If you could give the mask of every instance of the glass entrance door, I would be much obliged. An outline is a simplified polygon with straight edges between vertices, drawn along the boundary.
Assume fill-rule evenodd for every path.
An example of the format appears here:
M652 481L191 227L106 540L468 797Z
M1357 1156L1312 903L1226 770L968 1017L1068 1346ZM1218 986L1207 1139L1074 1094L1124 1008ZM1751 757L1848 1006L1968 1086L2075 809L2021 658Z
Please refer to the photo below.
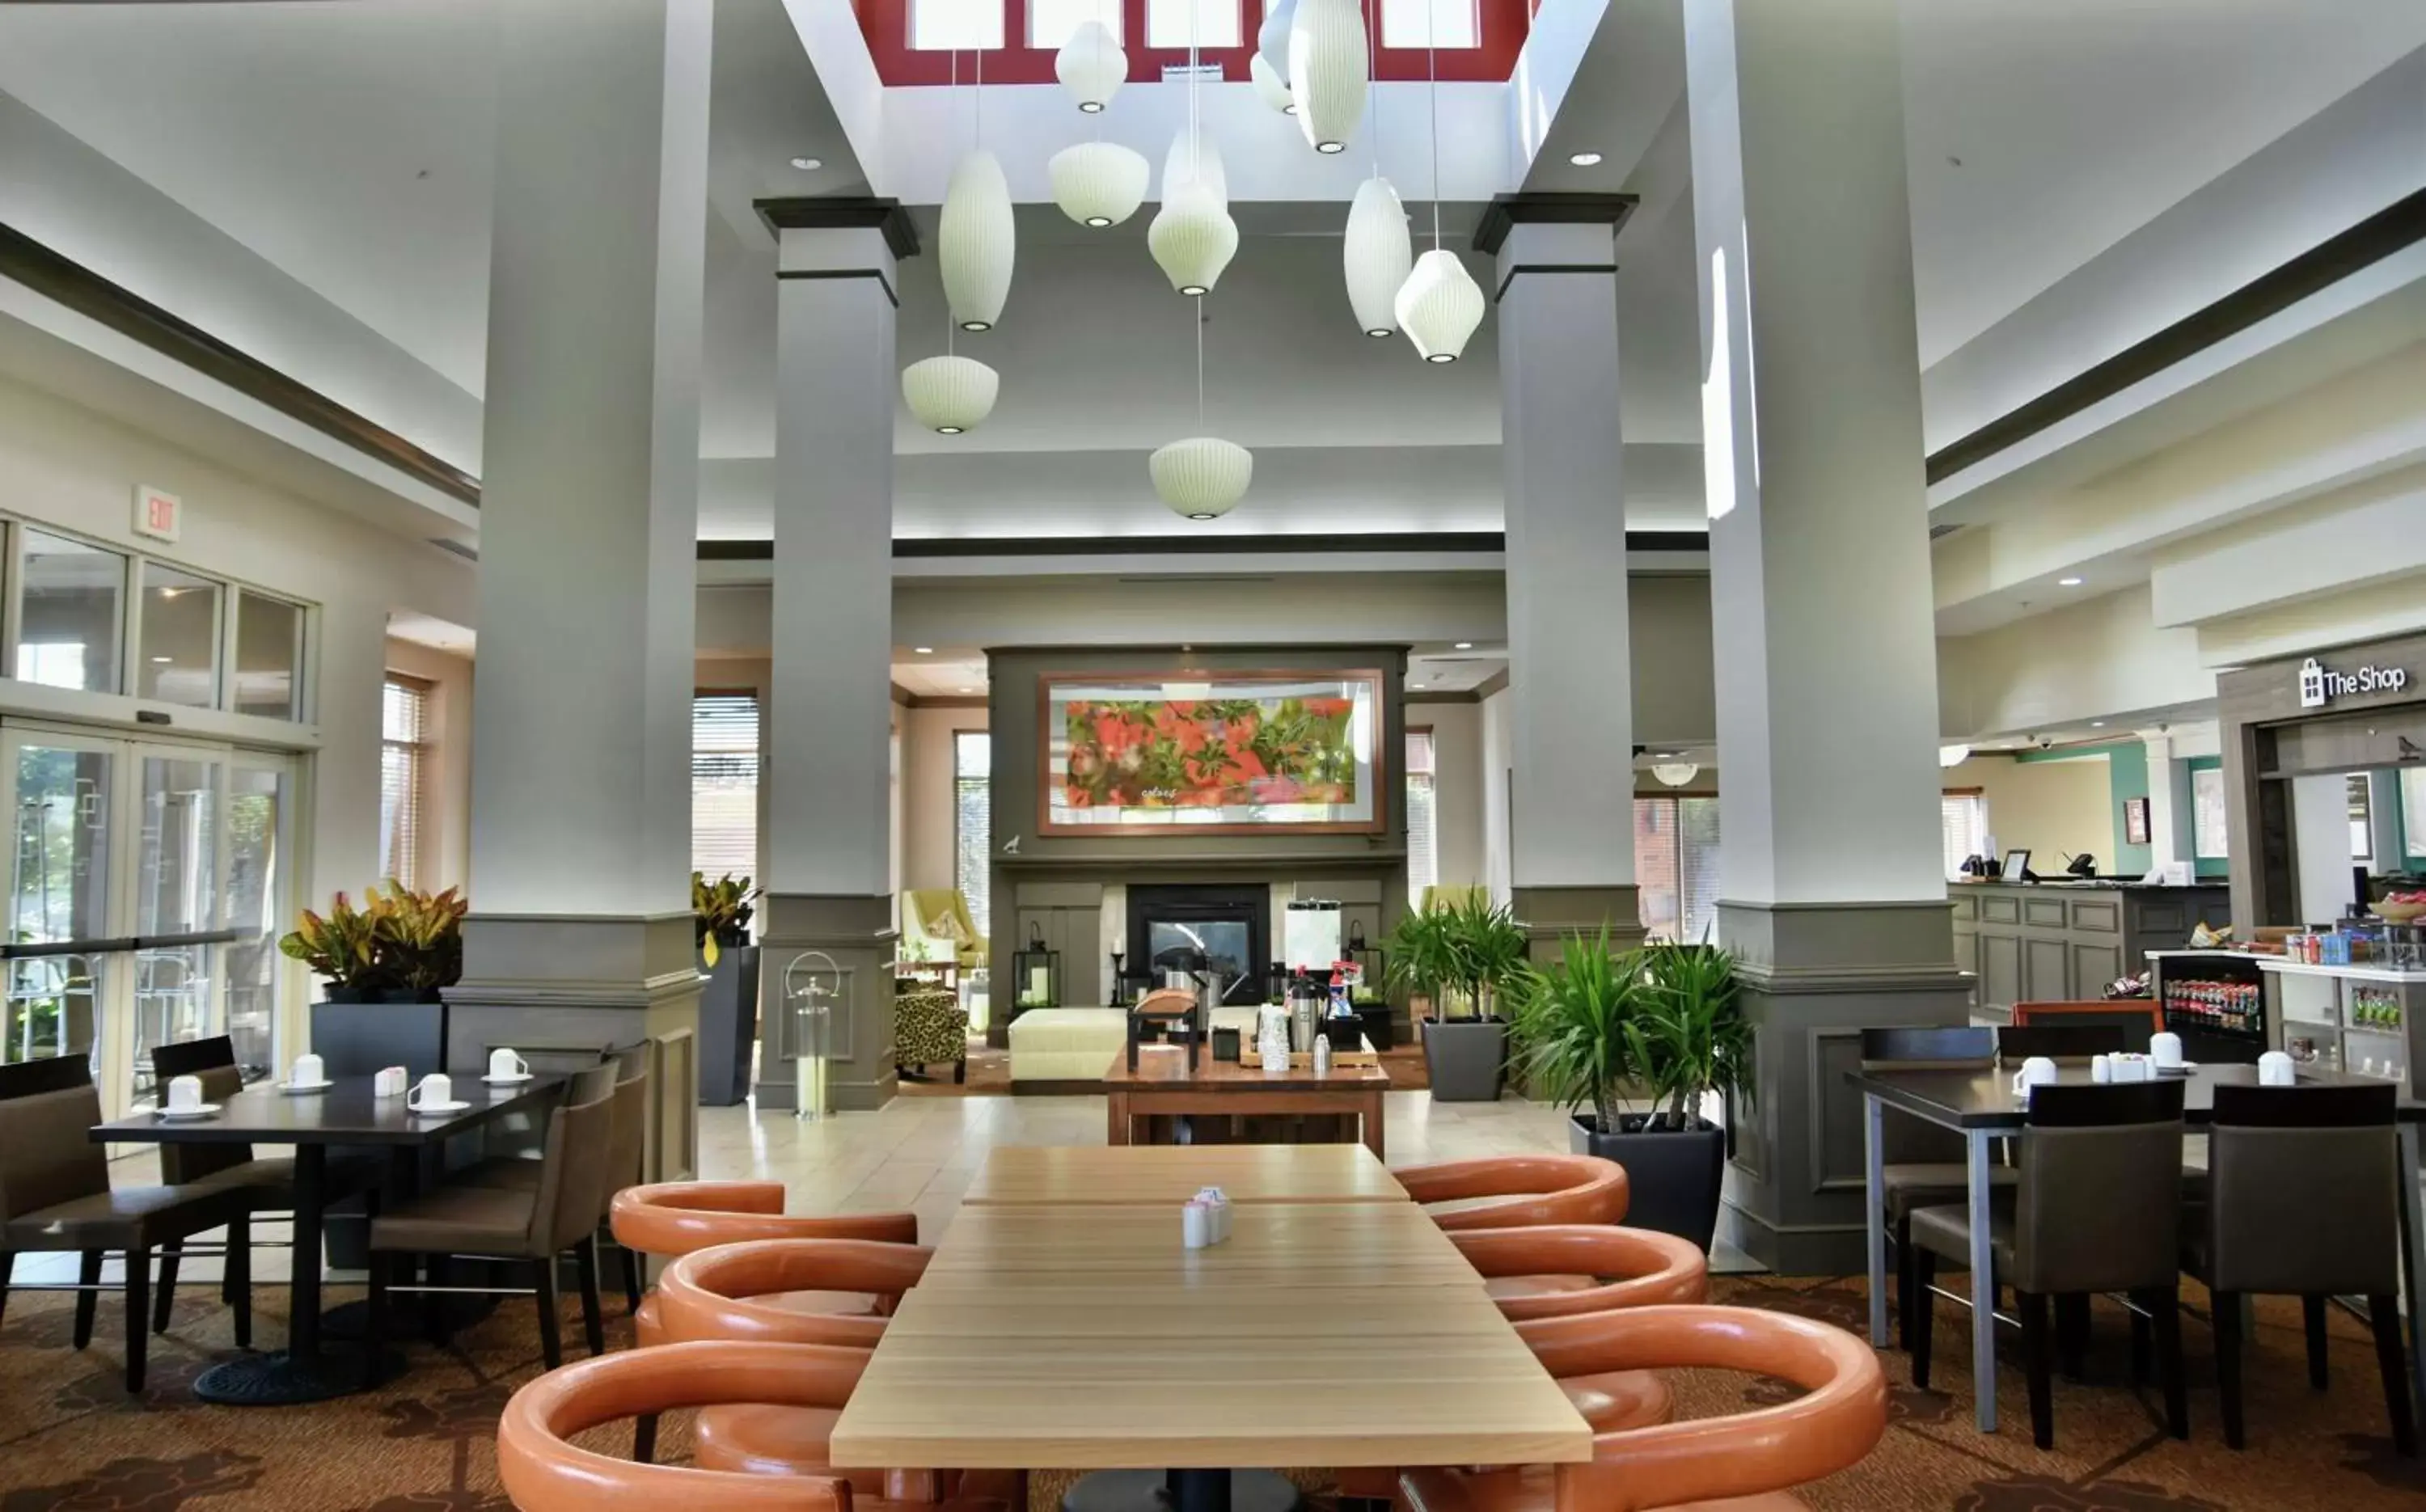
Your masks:
M70 1053L90 1055L105 1110L112 1118L153 1104L151 1055L161 1045L228 1032L249 1080L274 1066L283 963L275 941L291 909L292 763L285 755L212 746L125 741L48 730L11 728L0 747L13 824L4 1055L12 1061Z

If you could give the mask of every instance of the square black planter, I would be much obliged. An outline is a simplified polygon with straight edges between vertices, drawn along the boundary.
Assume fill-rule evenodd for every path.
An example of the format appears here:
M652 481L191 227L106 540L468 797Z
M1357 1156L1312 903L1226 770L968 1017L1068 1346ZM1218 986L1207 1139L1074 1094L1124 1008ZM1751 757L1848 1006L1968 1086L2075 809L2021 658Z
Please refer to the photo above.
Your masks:
M1600 1133L1593 1118L1579 1113L1570 1118L1571 1151L1611 1159L1626 1170L1630 1196L1623 1223L1629 1228L1648 1229L1686 1238L1707 1252L1712 1242L1720 1205L1725 1158L1725 1129L1698 1119L1685 1130L1644 1132L1642 1115L1622 1115L1618 1134Z
M717 965L707 971L700 1005L698 1050L698 1098L703 1106L729 1106L744 1102L750 1088L751 1058L756 1032L759 1005L761 950L757 945L720 945Z
M413 1079L446 1069L447 1005L442 1001L415 1001L419 994L400 991L374 1001L324 1000L311 1005L311 1050L321 1056L330 1077L368 1076L389 1066L403 1065Z
M1353 1005L1364 1036L1378 1053L1393 1050L1395 1043L1395 1027L1392 1008L1387 1003L1361 1003Z
M1496 1102L1500 1094L1506 1069L1506 1023L1498 1019L1434 1020L1422 1025L1422 1037L1431 1098L1437 1102Z

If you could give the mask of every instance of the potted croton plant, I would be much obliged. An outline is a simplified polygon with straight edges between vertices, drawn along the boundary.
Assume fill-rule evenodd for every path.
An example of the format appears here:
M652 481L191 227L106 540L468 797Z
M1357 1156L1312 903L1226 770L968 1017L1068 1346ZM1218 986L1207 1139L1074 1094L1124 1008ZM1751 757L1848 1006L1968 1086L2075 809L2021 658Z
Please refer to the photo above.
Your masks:
M1748 1078L1752 1033L1739 1007L1731 957L1710 944L1657 944L1612 952L1606 929L1595 938L1569 936L1557 961L1523 976L1512 995L1519 1061L1546 1098L1571 1109L1571 1149L1614 1160L1627 1170L1631 1196L1625 1223L1686 1237L1707 1250L1715 1231L1725 1156L1724 1130L1701 1111L1709 1094L1737 1092Z
M1528 935L1507 906L1494 905L1485 894L1471 893L1459 900L1404 915L1387 945L1393 980L1415 994L1428 994L1438 1011L1420 1026L1431 1095L1435 1101L1496 1101L1503 1084L1507 1056L1507 1023L1496 1011L1499 992L1524 971Z
M441 990L461 981L462 966L461 921L467 907L458 889L421 893L393 882L366 889L359 909L341 892L326 915L304 909L298 928L280 940L282 954L301 961L325 982L323 999L312 1006L311 1044L332 1075L365 1075L390 1065L403 1065L414 1077L445 1069L446 1015Z
M749 928L759 892L749 877L726 875L711 882L701 872L691 875L691 893L697 945L704 980L701 1001L698 1052L699 1100L704 1106L728 1106L744 1101L750 1086L752 1051L755 1039L760 987L760 948L751 942Z

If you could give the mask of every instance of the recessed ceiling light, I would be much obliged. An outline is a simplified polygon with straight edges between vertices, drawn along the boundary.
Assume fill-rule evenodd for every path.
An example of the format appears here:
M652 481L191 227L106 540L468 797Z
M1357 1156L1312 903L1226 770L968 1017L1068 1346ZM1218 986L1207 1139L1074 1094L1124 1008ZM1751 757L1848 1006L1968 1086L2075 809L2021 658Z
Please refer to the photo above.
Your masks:
M2065 587L2076 587L2083 585L2084 581L2082 577L2075 575L2062 577L2058 580L2058 586Z
M1599 165L1604 160L1601 153L1594 151L1582 151L1571 154L1568 159L1571 165L1581 168L1588 168Z
M958 692L964 695L974 693L973 687L963 686L958 689Z
M915 646L913 651L917 654L925 655L933 653L933 648L930 646Z
M1473 649L1474 643L1470 641L1460 641L1453 644L1456 650L1464 651Z
M156 664L168 664L172 661L172 657L168 655L154 655L150 660Z
M2089 722L2092 728L2103 728L2107 722L2103 720L2094 720Z
M817 171L824 167L822 159L812 156L798 156L790 159L790 166L796 169L803 171Z

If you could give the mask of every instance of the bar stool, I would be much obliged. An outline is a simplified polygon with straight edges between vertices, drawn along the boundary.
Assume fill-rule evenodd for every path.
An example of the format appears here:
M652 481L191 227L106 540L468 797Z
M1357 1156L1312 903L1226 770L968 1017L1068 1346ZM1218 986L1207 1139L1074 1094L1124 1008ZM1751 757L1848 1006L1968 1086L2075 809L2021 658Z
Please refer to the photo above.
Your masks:
M520 1512L661 1512L668 1507L715 1508L719 1512L895 1512L914 1504L895 1498L859 1494L840 1477L754 1474L627 1461L582 1448L569 1440L581 1432L623 1418L747 1402L836 1412L846 1406L869 1357L865 1351L831 1346L722 1342L674 1343L596 1358L551 1371L516 1391L500 1418L497 1440L498 1472L509 1497ZM969 1495L940 1504L948 1512L1025 1512L1001 1500Z
M1994 1279L2015 1292L2024 1339L2034 1441L2042 1449L2053 1447L2048 1299L2124 1292L2153 1319L2159 1347L2169 1429L2175 1438L2188 1437L2188 1418L2179 1329L2177 1246L2182 1200L2183 1083L2169 1080L2139 1084L2036 1086L2019 1144L2019 1182L2012 1200L1997 1199L1990 1214ZM1939 1261L1968 1264L1972 1229L1966 1205L1918 1209L1911 1219L1917 1306L1910 1343L1914 1385L1926 1390L1931 1360L1932 1288Z
M2295 1295L2303 1297L2311 1385L2321 1391L2328 1386L2325 1328L2327 1298L2342 1295L2366 1296L2393 1438L2402 1455L2418 1455L2398 1308L2399 1166L2395 1127L2396 1087L2387 1083L2375 1086L2216 1086L2206 1196L2185 1206L2182 1239L2182 1268L2209 1285L2225 1442L2235 1451L2244 1447L2240 1298L2251 1294Z
M1604 1372L1700 1367L1742 1371L1784 1379L1807 1392L1783 1405L1739 1414L1596 1434L1589 1464L1487 1469L1418 1469L1402 1475L1399 1495L1410 1512L1633 1512L1690 1506L1706 1512L1787 1512L1803 1504L1784 1491L1858 1463L1881 1439L1885 1424L1886 1390L1878 1358L1866 1343L1834 1327L1773 1312L1720 1307L1658 1306L1596 1315L1591 1362Z
M1882 1198L1885 1230L1896 1254L1898 1342L1910 1348L1917 1293L1912 1279L1910 1219L1915 1209L1965 1201L1968 1190L1967 1152L1963 1135L1889 1106L1882 1115ZM1997 1031L1987 1026L1867 1028L1861 1032L1861 1062L1863 1070L1991 1070L1997 1064ZM2018 1178L2009 1166L1991 1167L1991 1186L2010 1188Z

